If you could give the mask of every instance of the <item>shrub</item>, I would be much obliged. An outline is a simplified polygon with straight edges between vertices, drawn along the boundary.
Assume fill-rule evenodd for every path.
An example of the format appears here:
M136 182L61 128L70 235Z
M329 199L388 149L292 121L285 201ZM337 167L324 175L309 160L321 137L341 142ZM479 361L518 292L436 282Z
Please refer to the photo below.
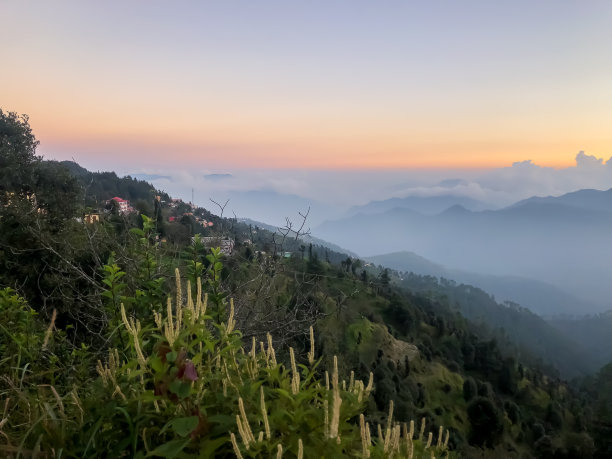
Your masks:
M240 332L235 329L233 301L226 305L224 297L216 296L211 307L199 280L194 289L189 281L185 293L177 271L175 301L168 300L163 312L157 304L147 316L139 308L137 316L120 304L121 325L129 341L124 349L109 348L107 358L99 359L95 368L99 376L79 386L65 387L59 391L52 385L35 385L13 378L0 395L5 402L0 434L0 452L9 457L22 455L33 456L43 451L49 456L76 457L226 457L281 457L283 453L298 457L386 457L391 455L417 458L426 450L437 456L447 450L448 431L425 434L425 420L416 436L413 422L402 425L395 421L391 401L386 425L371 426L362 411L373 388L373 374L367 384L354 378L353 372L347 382L340 379L336 357L331 374L318 368L320 361L315 360L313 332L311 328L311 349L304 364L299 361L290 347L288 364L279 362L270 334L264 343L253 339L248 350L243 347ZM20 311L24 304L17 302L10 308ZM20 362L23 373L30 363ZM227 305L229 310L218 320Z

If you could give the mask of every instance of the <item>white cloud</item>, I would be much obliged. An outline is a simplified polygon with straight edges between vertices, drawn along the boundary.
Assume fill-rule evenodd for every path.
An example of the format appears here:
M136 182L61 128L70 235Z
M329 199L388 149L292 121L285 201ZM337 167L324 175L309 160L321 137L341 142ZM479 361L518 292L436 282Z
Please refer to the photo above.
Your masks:
M497 206L503 206L531 196L559 195L584 188L608 189L612 187L612 158L606 161L581 151L576 156L576 164L567 168L557 169L538 165L529 160L515 162L511 166L486 171L462 170L372 170L327 171L305 170L190 170L144 169L138 172L170 176L170 179L160 179L153 182L158 187L167 191L171 194L189 200L193 188L196 203L206 206L210 204L209 199L224 200L240 191L263 190L299 196L342 209L376 200L381 200L393 197L455 195L470 197ZM222 180L206 179L206 174L232 174Z
M576 165L560 169L540 166L530 161L515 162L511 167L492 170L475 180L488 189L504 193L515 200L537 195L541 196L558 195L584 188L607 189L612 188L612 160L607 161L585 153L581 151L576 155Z

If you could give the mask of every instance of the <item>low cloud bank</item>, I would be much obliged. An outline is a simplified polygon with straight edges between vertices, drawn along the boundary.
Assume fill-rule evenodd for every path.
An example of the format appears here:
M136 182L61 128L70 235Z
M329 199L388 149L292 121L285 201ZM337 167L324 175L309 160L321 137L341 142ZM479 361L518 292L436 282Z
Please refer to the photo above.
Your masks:
M265 219L268 214L265 203L259 208L253 207L251 202L246 213L239 201L245 192L256 191L294 196L295 202L288 198L282 202L288 209L275 209L275 214L282 213L292 214L301 209L305 202L312 202L314 207L326 206L321 218L332 212L341 212L352 206L395 197L452 195L465 196L488 203L493 207L502 207L531 196L554 196L584 188L607 189L612 188L612 158L605 160L581 151L576 156L574 166L558 169L538 165L529 160L516 162L508 167L486 170L378 170L324 170L181 170L155 169L132 171L132 175L145 174L152 177L160 175L152 181L156 186L189 201L192 188L197 205L207 206L211 205L209 197L221 202L231 198L229 207L241 208L241 216Z

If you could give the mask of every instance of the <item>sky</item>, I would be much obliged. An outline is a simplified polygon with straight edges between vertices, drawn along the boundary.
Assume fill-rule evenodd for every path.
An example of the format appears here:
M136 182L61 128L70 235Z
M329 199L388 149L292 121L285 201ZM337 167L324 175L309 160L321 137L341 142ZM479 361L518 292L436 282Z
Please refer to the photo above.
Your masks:
M0 108L27 114L41 144L39 152L50 159L73 159L89 169L109 169L133 173L168 170L228 174L241 170L276 171L269 180L289 175L351 172L353 177L376 170L416 177L409 186L418 185L419 171L471 176L495 170L517 169L513 164L531 161L532 167L575 170L577 152L605 159L612 155L612 2L606 1L382 1L192 1L101 1L0 1L0 33L2 68L0 75Z

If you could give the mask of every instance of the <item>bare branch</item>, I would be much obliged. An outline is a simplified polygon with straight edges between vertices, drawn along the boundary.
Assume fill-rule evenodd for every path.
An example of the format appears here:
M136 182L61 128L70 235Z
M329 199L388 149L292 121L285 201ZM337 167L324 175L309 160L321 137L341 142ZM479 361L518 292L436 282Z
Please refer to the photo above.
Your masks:
M227 199L225 203L222 205L216 201L211 198L209 198L210 201L219 207L220 211L220 218L223 218L223 214L228 203L229 203L230 199Z

